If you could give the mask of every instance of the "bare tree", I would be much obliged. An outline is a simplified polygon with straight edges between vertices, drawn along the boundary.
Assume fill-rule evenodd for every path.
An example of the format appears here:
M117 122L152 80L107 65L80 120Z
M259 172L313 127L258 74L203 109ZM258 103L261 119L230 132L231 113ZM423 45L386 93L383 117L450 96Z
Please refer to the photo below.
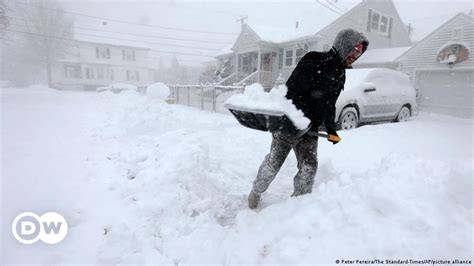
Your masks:
M55 61L65 55L72 44L71 40L73 32L73 20L66 16L62 8L56 0L29 0L20 2L12 2L15 23L6 28L6 31L15 35L14 42L7 43L7 49L16 56L11 60L18 60L16 67L22 67L26 64L30 67L39 70L44 70L46 74L46 79L49 86L53 88L52 75L52 68Z

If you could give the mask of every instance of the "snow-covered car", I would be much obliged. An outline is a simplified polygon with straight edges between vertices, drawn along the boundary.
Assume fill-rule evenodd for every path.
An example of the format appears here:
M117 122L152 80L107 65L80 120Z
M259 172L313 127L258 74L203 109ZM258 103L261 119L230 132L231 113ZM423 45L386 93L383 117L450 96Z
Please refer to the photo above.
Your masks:
M336 121L342 130L356 128L359 124L383 121L406 121L409 119L416 107L416 92L411 83L409 76L401 72L389 69L351 69L346 71L346 81L344 91L342 91L336 103Z
M114 93L119 93L125 91L132 91L137 92L138 90L137 86L131 84L123 83L118 83L107 86L99 87L95 91L98 92L110 91Z

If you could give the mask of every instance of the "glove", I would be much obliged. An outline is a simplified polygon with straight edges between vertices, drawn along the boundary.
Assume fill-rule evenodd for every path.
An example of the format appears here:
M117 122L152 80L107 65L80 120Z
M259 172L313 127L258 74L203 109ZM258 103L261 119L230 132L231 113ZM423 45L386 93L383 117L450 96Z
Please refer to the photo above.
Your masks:
M327 138L329 142L332 142L333 144L334 145L338 143L342 140L337 134L336 132L331 132L333 133L329 133L328 138Z

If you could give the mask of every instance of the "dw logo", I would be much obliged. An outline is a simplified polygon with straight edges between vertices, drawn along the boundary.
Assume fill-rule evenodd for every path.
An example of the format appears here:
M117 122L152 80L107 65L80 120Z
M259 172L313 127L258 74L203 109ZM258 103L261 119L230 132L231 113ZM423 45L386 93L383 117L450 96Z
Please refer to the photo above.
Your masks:
M12 232L15 238L20 242L24 244L32 244L40 240L48 244L55 244L61 242L65 237L68 231L68 226L64 217L56 212L49 212L39 216L31 212L25 212L18 215L14 220L12 224Z

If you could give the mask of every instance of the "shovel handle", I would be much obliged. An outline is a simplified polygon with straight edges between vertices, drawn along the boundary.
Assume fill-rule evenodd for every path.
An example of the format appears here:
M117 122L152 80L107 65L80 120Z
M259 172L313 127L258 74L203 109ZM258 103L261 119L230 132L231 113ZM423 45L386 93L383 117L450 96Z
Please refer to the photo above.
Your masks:
M329 135L324 133L317 132L313 132L311 131L309 132L308 133L308 134L313 136L322 137L328 139L329 137Z
M339 136L331 135L323 133L317 132L308 132L308 134L314 136L321 137L325 138L330 141L333 142L335 141L336 143L342 140L341 139Z

